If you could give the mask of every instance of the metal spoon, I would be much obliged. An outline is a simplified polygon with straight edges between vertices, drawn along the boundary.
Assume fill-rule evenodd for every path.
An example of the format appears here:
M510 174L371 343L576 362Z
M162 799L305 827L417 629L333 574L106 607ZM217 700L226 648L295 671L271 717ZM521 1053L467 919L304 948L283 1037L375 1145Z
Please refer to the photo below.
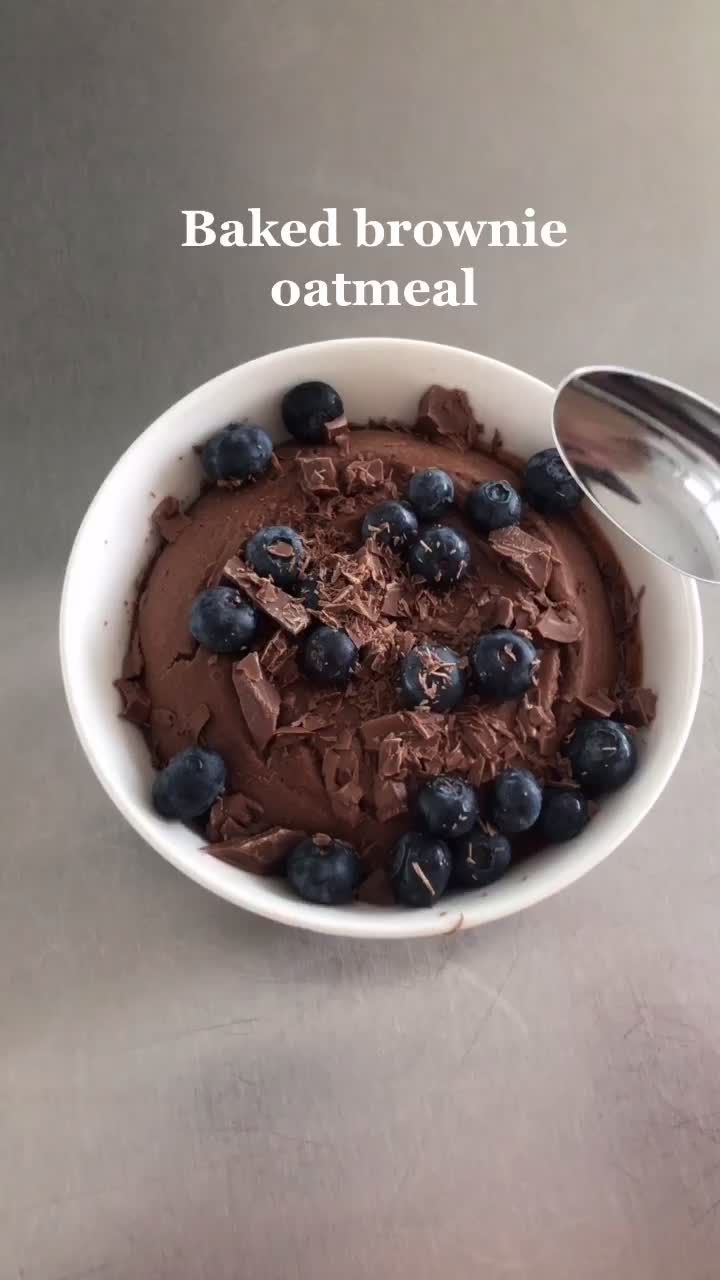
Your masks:
M720 583L720 409L686 389L661 379L618 367L594 367L576 370L562 383L556 394L553 412L553 433L563 460L586 494L616 526L651 554L685 574L706 582Z

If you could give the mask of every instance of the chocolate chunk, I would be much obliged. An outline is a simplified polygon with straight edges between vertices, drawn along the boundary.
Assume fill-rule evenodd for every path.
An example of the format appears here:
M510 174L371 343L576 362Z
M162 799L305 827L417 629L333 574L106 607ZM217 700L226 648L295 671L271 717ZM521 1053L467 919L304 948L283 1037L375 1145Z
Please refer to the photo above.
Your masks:
M385 822L407 811L407 788L404 782L378 776L374 780L373 793L373 803L378 821Z
M449 389L433 384L421 398L418 411L418 429L445 440L458 437L467 442L468 433L480 424L476 423L466 392L458 389Z
M381 611L382 614L392 617L407 616L407 603L405 590L402 584L398 582L391 582L386 588Z
M352 825L356 824L360 817L359 805L363 795L363 789L357 780L359 772L359 754L352 752L340 753L329 747L324 753L322 768L323 778L332 810L339 819Z
M560 673L560 655L558 649L544 649L540 656L535 675L536 681L536 688L538 703L550 712L557 696Z
M277 736L310 736L327 727L329 722L323 715L310 709L301 717L277 729Z
M457 724L463 740L470 751L476 755L488 757L492 755L497 745L497 740L494 730L483 713L476 711L474 712L464 712L457 717Z
M578 701L581 706L595 715L606 718L612 716L616 710L616 703L606 692L599 690L578 696Z
M277 631L270 638L260 654L261 665L267 674L272 676L281 668L290 650L289 642L286 637L281 631Z
M248 828L255 829L261 828L266 824L262 824L263 808L259 803L240 792L233 792L220 798L212 807L207 827L208 838L213 842L241 832Z
M483 621L487 621L490 627L512 628L515 620L515 607L512 600L504 596L491 597L487 607L491 610L492 617L491 621L483 615Z
M650 724L655 717L657 701L657 695L649 688L636 688L629 691L622 701L621 708L623 718L629 726L644 727Z
M263 752L275 733L280 709L280 696L275 686L268 681L263 673L257 653L253 652L234 664L232 670L232 679L247 727L259 751Z
M570 609L556 606L547 610L535 624L534 629L537 634L544 639L558 643L574 643L582 637L584 629L579 619Z
M294 636L301 634L310 624L311 616L301 601L295 599L268 579L255 591L255 603L280 626Z
M468 764L467 754L462 743L463 742L457 741L446 751L443 762L443 768L449 771L456 771L465 770Z
M191 518L181 511L178 499L169 496L163 499L153 511L151 518L153 524L163 540L167 543L174 543L184 531L192 522Z
M359 781L361 762L361 755L359 746L351 737L349 750L337 750L336 746L325 750L322 763L323 780L333 812L341 819L354 825L359 820L359 805L363 795L363 789Z
M329 496L339 492L336 465L332 458L323 456L307 457L298 456L297 460L302 488L308 493L320 496Z
M574 703L580 693L581 671L581 653L579 644L568 645L563 654L563 669L559 692L559 697L563 702Z
M402 735L407 729L407 717L405 713L395 712L366 721L360 725L359 730L364 746L371 750L377 750L385 737L393 735Z
M378 774L383 778L398 777L408 770L404 762L404 750L402 737L389 734L380 745L378 756Z
M548 544L529 534L518 525L491 531L488 537L488 542L508 568L527 585L542 590L548 586L552 567L551 549Z
M344 439L349 439L350 428L346 417L344 415L325 424L325 432L328 443L341 445Z
M236 837L212 844L205 850L220 860L255 874L268 875L279 872L289 852L305 838L305 833L280 827L273 827L263 832Z
M343 473L344 487L348 495L373 490L381 486L384 481L384 467L382 459L378 458L368 459L356 458L346 464Z
M517 595L515 603L515 615L514 624L516 629L521 630L531 631L539 617L540 609L536 601L529 593L522 592Z
M121 717L137 725L145 725L150 721L151 703L148 691L136 680L120 679L114 682L121 696L123 705L120 713Z
M220 576L232 582L246 592L254 600L254 591L263 581L240 557L234 556L224 565Z
M358 618L353 619L347 619L344 624L344 628L348 633L356 646L359 650L364 648L372 639L375 633L374 624L369 620L365 620Z
M261 578L256 574L238 557L232 557L225 565L222 571L222 577L231 581L241 588L261 610L286 631L293 635L300 635L310 623L311 616L302 602L289 595L270 580ZM286 547L292 555L293 550L288 543L278 542L272 545L273 554L284 555Z
M556 735L556 724L553 708L557 697L560 677L560 652L556 649L546 649L541 654L536 673L537 684L534 693L539 715L531 722L536 730L541 754L545 755L551 752L554 739Z
M420 711L406 712L408 724L419 736L426 741L432 741L447 722L447 716L439 713Z
M269 544L267 550L275 558L290 560L294 559L296 552L291 542L281 538Z

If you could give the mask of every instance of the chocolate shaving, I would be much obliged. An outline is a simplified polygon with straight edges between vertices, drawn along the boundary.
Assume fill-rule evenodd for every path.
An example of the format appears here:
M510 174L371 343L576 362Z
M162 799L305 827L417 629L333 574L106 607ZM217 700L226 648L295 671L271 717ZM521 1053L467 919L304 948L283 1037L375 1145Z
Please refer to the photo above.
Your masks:
M153 524L162 539L167 543L174 543L192 522L191 518L182 511L176 498L169 496L161 501L153 511L151 518Z
M273 827L263 832L236 837L209 845L205 851L222 861L256 874L269 875L280 871L290 851L305 838L305 833L280 827Z
M421 866L417 861L413 861L411 864L413 872L424 885L432 897L436 897L436 892L432 884L423 870Z
M258 750L263 753L275 733L280 709L280 696L275 686L266 679L256 653L252 653L233 665L232 678L235 689L248 730Z

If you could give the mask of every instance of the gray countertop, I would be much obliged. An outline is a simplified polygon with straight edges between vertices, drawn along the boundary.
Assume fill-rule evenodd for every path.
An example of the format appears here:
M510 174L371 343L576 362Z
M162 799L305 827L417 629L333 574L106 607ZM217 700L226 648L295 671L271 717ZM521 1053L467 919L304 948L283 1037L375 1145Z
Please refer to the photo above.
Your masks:
M242 359L303 340L368 332L427 337L480 349L553 381L575 364L606 360L647 367L720 400L716 331L718 170L715 161L720 23L713 0L609 0L601 6L527 0L365 2L192 0L4 0L0 92L5 102L0 367L1 428L2 861L0 875L0 1275L7 1280L201 1280L479 1276L512 1280L714 1280L720 1241L720 870L714 833L720 817L717 634L720 594L704 593L708 654L702 700L691 743L662 801L623 849L575 887L531 912L478 932L430 943L363 944L303 935L248 916L192 886L138 841L101 793L74 739L60 688L55 636L60 578L74 528L104 472L145 424L191 387ZM378 218L520 218L526 205L568 224L568 244L557 250L478 251L481 306L462 309L277 309L268 294L278 276L453 277L467 261L451 250L182 250L180 208L203 207L236 218L251 204L282 220L361 205Z

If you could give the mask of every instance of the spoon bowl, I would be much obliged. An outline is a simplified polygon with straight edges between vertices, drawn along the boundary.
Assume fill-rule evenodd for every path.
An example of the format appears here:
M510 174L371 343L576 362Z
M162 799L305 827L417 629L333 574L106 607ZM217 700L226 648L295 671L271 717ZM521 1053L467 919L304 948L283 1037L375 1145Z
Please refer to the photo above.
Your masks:
M563 460L588 497L619 528L645 550L673 568L696 579L713 583L720 582L720 409L691 392L670 382L618 367L593 367L576 370L562 383L556 394L553 410L553 433Z

